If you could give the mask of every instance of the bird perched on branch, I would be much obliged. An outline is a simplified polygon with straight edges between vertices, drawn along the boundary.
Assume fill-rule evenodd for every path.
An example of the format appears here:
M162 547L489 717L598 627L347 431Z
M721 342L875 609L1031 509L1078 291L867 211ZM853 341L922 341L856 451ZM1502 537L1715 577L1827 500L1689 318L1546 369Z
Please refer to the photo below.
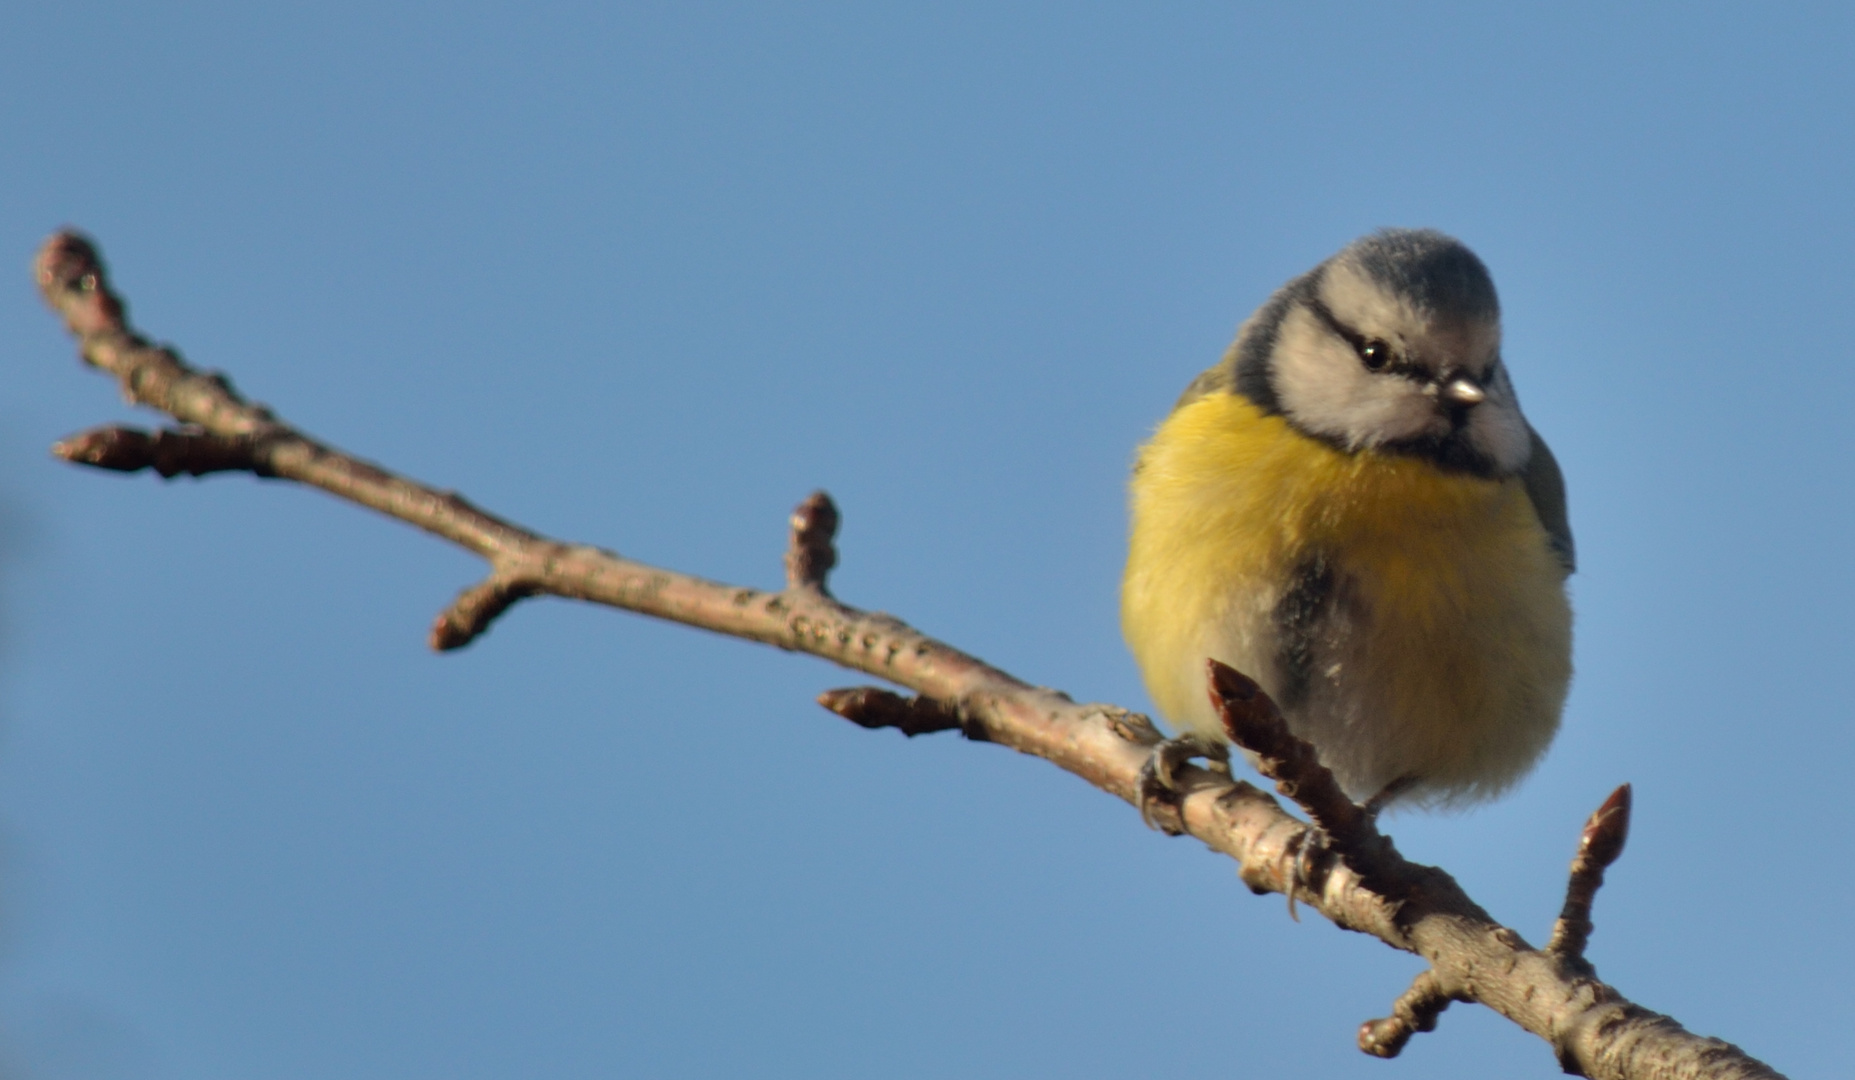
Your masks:
M1225 735L1207 697L1205 660L1216 658L1254 677L1280 705L1292 731L1313 745L1349 795L1375 809L1391 802L1452 805L1494 797L1530 771L1555 733L1570 679L1571 614L1563 583L1575 566L1563 481L1551 451L1523 417L1502 357L1498 297L1484 263L1459 241L1432 230L1385 230L1360 239L1279 290L1243 324L1224 359L1193 382L1138 456L1131 484L1131 546L1122 589L1122 626L1156 705L1183 732L1155 752L1142 802L1166 796L1173 769L1189 757L1227 758Z

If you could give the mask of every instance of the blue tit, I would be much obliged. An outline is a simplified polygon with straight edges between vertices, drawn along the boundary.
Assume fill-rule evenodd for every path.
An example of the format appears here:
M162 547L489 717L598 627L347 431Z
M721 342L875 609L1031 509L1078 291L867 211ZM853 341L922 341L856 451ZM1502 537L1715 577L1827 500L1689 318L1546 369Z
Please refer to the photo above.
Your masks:
M1206 658L1216 658L1257 679L1355 800L1449 806L1491 798L1511 787L1536 764L1557 730L1571 675L1571 611L1564 585L1575 564L1562 474L1546 444L1523 416L1504 361L1497 294L1483 262L1462 243L1433 230L1386 230L1361 238L1279 290L1243 324L1223 360L1194 380L1138 456L1131 483L1131 544L1122 587L1122 627L1154 702L1199 755L1227 756L1222 728L1207 696Z

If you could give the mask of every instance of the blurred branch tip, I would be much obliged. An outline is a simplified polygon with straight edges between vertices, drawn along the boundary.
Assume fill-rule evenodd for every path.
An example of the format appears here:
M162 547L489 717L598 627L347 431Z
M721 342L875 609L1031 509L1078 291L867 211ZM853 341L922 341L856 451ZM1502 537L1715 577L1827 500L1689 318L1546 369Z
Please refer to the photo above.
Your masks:
M56 443L52 448L53 455L72 463L111 471L134 472L151 468L164 478L172 478L183 473L196 477L223 471L245 471L262 474L255 457L256 442L248 436L225 437L203 431L166 429L151 434L133 428L111 425L88 430Z
M825 691L816 699L824 708L867 729L895 728L908 737L963 728L957 709L923 696L910 697L874 687L858 687Z
M624 558L601 548L555 540L316 440L243 397L221 376L194 370L176 352L135 334L92 241L68 230L48 239L33 265L40 291L77 340L82 358L115 378L128 401L164 413L181 426L152 435L129 428L98 428L60 443L54 452L71 462L124 471L152 468L164 476L240 471L308 485L423 530L485 558L490 575L458 596L430 629L433 648L454 649L472 641L521 599L549 594L641 613L821 658L910 690L914 697L869 687L827 692L820 704L864 727L893 727L910 736L952 729L1047 761L1136 806L1153 746L1151 722L1116 706L1077 703L1058 691L1035 686L891 617L840 603L825 588L834 561L838 508L820 491L792 514L783 589L769 590L724 584ZM1483 1004L1546 1042L1567 1073L1608 1080L1778 1077L1775 1071L1730 1044L1692 1034L1672 1019L1634 1004L1599 978L1585 957L1592 899L1628 835L1629 788L1621 787L1587 823L1572 870L1565 907L1545 949L1536 949L1484 911L1443 870L1408 862L1377 829L1371 809L1353 804L1255 680L1216 662L1207 669L1209 693L1232 740L1255 756L1260 770L1311 819L1318 836L1264 790L1209 770L1187 768L1177 809L1179 829L1234 860L1251 890L1296 896L1332 922L1423 958L1428 967L1395 1002L1391 1017L1362 1025L1357 1042L1369 1055L1394 1057L1415 1032L1430 1030L1452 1000Z
M838 561L834 540L840 521L838 509L828 494L818 490L797 506L791 516L789 546L785 559L786 577L788 588L812 588L826 593L826 576Z
M1388 1059L1398 1056L1413 1034L1435 1030L1440 1015L1450 1004L1451 998L1443 990L1433 971L1426 970L1415 979L1412 984L1394 1003L1392 1016L1365 1022L1359 1029L1357 1042L1361 1050L1370 1055Z

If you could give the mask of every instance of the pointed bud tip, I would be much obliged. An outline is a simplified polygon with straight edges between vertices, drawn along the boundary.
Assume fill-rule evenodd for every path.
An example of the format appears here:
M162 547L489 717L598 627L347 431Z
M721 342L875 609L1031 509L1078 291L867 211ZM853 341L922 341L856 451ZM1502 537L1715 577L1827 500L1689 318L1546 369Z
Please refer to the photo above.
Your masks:
M1251 701L1261 693L1261 687L1256 681L1217 659L1207 659L1207 670L1212 688L1220 697L1230 701Z
M1609 866L1622 854L1628 838L1632 803L1632 787L1627 783L1618 787L1590 817L1583 831L1580 845L1586 856L1601 866Z
M819 705L839 715L847 715L853 708L853 702L861 696L859 690L854 688L838 688L825 691L817 695L816 700Z

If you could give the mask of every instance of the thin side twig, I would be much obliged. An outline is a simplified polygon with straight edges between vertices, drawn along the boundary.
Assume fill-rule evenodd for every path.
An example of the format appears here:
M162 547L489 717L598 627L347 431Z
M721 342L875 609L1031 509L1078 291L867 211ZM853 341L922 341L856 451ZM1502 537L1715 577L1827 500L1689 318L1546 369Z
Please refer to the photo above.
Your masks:
M303 483L390 516L475 552L491 563L491 581L519 582L524 595L550 595L602 604L814 655L905 687L958 717L966 734L1043 758L1131 804L1137 801L1140 771L1157 737L1148 721L1115 707L1077 704L1063 694L1027 683L889 617L844 605L823 592L821 566L778 593L728 585L629 560L606 550L554 540L321 443L238 395L224 378L195 371L173 352L134 333L91 242L69 231L50 238L34 265L41 292L77 338L83 359L115 377L127 398L222 439L250 439L252 474ZM1329 920L1425 958L1441 994L1486 1005L1548 1042L1567 1071L1605 1080L1671 1080L1675 1078L1775 1078L1779 1074L1729 1044L1691 1034L1670 1018L1642 1009L1560 956L1534 949L1476 905L1446 872L1407 862L1388 843L1371 862L1371 882L1346 858L1333 858L1306 902ZM1253 890L1283 892L1295 886L1283 861L1307 827L1258 788L1198 769L1185 769L1180 817L1186 832L1237 861L1243 879ZM513 595L488 585L464 597L485 612L505 609ZM1336 838L1348 830L1338 808L1323 826ZM461 634L488 618L464 617Z
M785 559L786 579L789 588L812 588L828 594L827 576L838 560L834 540L841 516L827 492L816 491L796 508L790 518L790 541Z
M1619 858L1627 841L1631 813L1632 789L1628 783L1617 788L1591 816L1582 831L1578 850L1572 863L1564 905L1546 946L1546 951L1586 970L1591 970L1585 955L1589 937L1594 928L1591 912L1596 893L1601 888L1607 868Z
M1440 1014L1447 1009L1452 999L1444 990L1434 971L1428 970L1418 975L1411 985L1394 1003L1391 1017L1366 1021L1359 1029L1357 1040L1360 1049L1370 1055L1387 1059L1397 1057L1415 1033L1435 1031Z
M540 588L532 582L522 580L510 574L492 573L487 579L466 589L442 612L435 618L428 635L428 644L434 651L450 651L464 647L483 634L496 619L521 600L540 594Z
M1233 743L1251 752L1258 771L1275 782L1278 793L1296 802L1325 835L1330 849L1361 874L1370 874L1386 860L1390 841L1379 832L1371 814L1350 800L1312 745L1292 734L1278 706L1256 681L1214 658L1206 661L1210 699Z
M821 706L867 729L895 728L908 737L953 730L965 730L958 711L926 696L907 696L874 687L860 687L825 691L816 699ZM968 736L985 741L981 731Z
M197 477L225 471L259 472L255 440L248 436L224 436L203 431L166 429L150 433L118 424L89 430L54 444L52 454L66 461L112 471L133 472L151 468L166 479L185 474Z

